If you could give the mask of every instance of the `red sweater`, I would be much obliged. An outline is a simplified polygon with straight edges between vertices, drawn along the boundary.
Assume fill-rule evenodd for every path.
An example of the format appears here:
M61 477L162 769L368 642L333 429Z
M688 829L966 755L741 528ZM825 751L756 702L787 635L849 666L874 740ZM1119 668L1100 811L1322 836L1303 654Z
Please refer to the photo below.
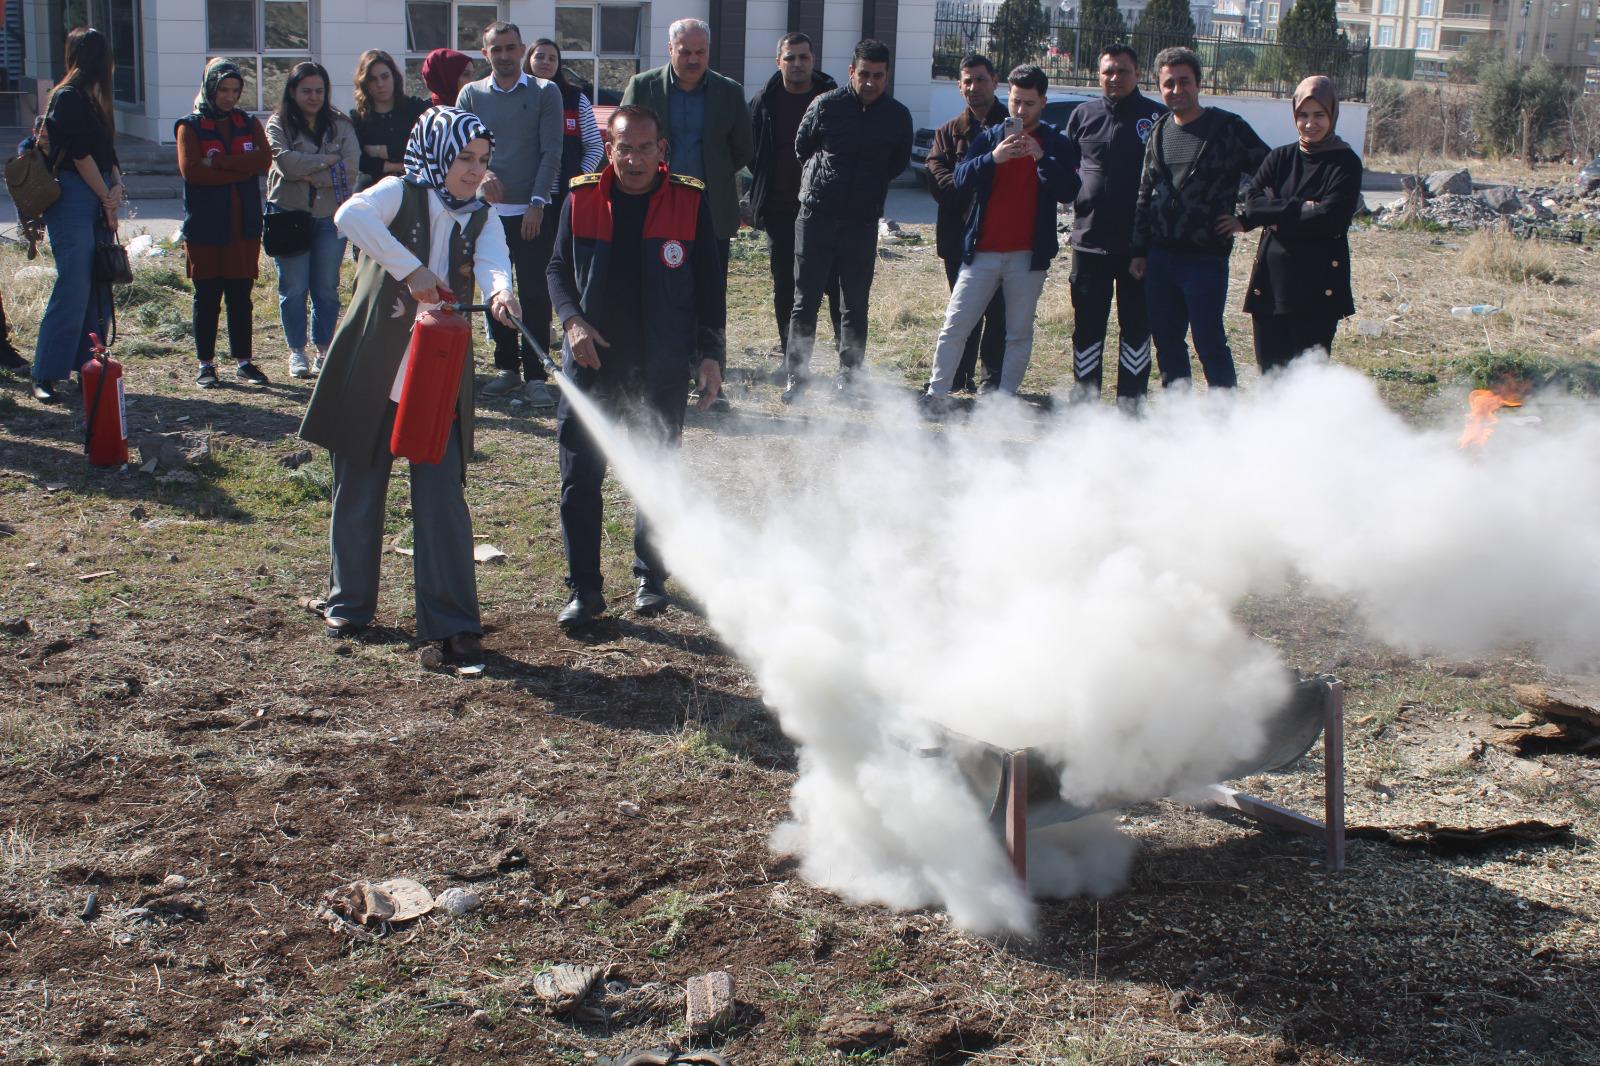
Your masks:
M991 192L976 250L980 252L1002 253L1032 250L1040 183L1035 159L1023 156L996 165ZM1028 133L1038 143L1040 138L1036 128Z

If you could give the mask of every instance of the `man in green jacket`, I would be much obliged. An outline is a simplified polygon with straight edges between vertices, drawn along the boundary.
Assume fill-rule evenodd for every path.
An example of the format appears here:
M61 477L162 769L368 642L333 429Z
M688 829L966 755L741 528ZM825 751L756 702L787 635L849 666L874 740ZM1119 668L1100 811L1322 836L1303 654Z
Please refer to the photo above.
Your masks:
M670 143L670 171L700 179L704 183L725 272L730 241L740 221L736 176L754 157L752 130L743 90L739 83L709 69L710 28L703 20L680 19L669 26L669 64L632 76L625 89L621 103L649 106L660 118L661 135Z

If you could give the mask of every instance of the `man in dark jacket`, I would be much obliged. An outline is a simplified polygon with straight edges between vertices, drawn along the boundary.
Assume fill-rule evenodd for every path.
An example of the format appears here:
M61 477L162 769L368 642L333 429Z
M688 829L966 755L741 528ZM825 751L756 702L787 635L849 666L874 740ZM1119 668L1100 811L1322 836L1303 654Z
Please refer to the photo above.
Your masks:
M1074 318L1073 344L1075 384L1071 394L1074 401L1097 401L1101 392L1104 341L1113 293L1116 299L1120 337L1116 390L1119 407L1132 410L1147 392L1152 358L1143 282L1129 274L1129 246L1146 142L1165 107L1138 92L1138 59L1133 47L1116 41L1103 48L1098 63L1103 97L1080 105L1070 116L1063 132L1079 149L1082 185L1074 209L1070 287Z
M926 397L934 410L945 405L967 335L975 328L996 290L1003 287L1006 295L1006 342L1000 391L1015 396L1031 359L1035 311L1049 265L1059 249L1056 227L1057 204L1071 202L1078 193L1077 152L1071 141L1041 119L1048 86L1047 74L1035 65L1021 65L1009 73L1008 119L977 134L956 172L956 187L971 194L972 202L963 244L963 265L949 303L937 346Z
M1236 384L1235 367L1223 325L1233 236L1244 228L1237 213L1241 179L1254 174L1270 149L1238 114L1199 105L1200 59L1193 50L1174 46L1157 55L1158 85L1170 112L1156 123L1146 148L1135 214L1130 274L1144 280L1151 328L1164 387L1189 387L1191 372L1186 336L1192 326L1195 349L1210 387L1231 388Z
M796 137L796 154L804 164L796 245L796 291L786 356L788 383L782 401L792 404L806 386L820 300L831 272L838 271L842 299L839 389L848 390L854 370L863 361L868 327L868 305L876 256L878 225L890 181L906 168L910 158L912 123L910 112L887 93L890 50L884 43L869 39L857 43L849 71L849 85L818 96L805 114Z
M779 352L786 351L795 290L794 255L802 167L795 153L795 135L812 99L837 87L835 80L823 72L815 71L812 41L806 34L795 32L783 36L777 45L776 72L749 104L755 155L750 165L752 176L750 199L754 226L767 232L775 317L780 338ZM827 292L835 339L840 336L838 272L829 277Z
M562 208L557 239L547 272L551 297L564 329L565 376L616 418L628 420L669 448L680 443L690 373L698 375L701 410L709 409L720 389L725 351L725 270L716 239L709 202L698 179L668 173L664 162L667 146L656 117L647 107L622 106L608 120L610 164L601 173L577 176ZM557 438L562 483L560 513L572 598L557 618L566 629L591 623L605 612L601 571L603 452L573 411L565 391L558 412ZM651 615L667 607L665 567L651 539L646 514L639 512L635 528L636 611Z
M963 261L964 234L971 201L970 191L956 188L955 172L973 139L985 129L1005 120L1006 108L995 98L996 78L991 62L983 55L971 54L962 59L959 86L967 105L961 114L936 129L926 163L930 190L937 203L936 250L945 267L947 282L953 293ZM997 290L979 326L971 329L952 383L952 392L971 392L976 388L975 373L980 356L984 367L983 387L986 392L999 386L1005 342L1005 309L1003 289Z

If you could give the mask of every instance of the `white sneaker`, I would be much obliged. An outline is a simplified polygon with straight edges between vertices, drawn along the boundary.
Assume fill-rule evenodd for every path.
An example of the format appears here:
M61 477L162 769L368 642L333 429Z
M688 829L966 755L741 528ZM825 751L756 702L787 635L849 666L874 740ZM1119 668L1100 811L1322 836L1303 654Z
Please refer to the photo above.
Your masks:
M311 369L310 371L313 376L319 376L323 370L326 362L326 354L321 348L314 348L315 353L311 363Z
M291 377L298 379L306 379L313 375L305 350L292 348L289 351L289 372Z

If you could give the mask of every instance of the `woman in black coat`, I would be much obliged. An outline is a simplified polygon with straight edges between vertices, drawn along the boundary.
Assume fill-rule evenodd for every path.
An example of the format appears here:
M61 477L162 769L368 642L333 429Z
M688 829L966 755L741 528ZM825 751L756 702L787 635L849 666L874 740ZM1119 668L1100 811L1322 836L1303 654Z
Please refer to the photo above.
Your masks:
M1335 132L1339 105L1333 81L1322 75L1302 80L1292 99L1299 141L1273 150L1261 164L1248 190L1243 216L1246 229L1264 227L1251 275L1244 310L1253 317L1255 358L1263 372L1282 366L1313 347L1330 352L1338 321L1354 313L1347 233L1360 199L1362 164L1356 153Z

